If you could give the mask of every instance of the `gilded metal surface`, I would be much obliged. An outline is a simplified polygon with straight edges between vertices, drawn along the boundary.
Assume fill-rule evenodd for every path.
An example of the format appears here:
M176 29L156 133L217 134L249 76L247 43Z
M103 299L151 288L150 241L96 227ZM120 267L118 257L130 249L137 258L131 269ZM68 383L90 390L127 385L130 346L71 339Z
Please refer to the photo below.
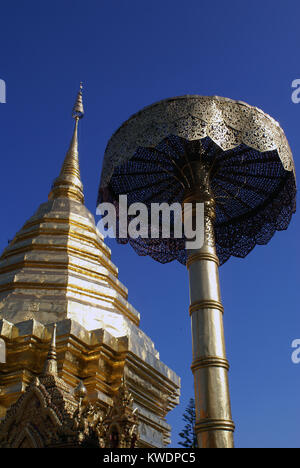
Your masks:
M44 374L58 375L57 370L57 366L56 345L56 324L54 324L53 329L51 342L46 361L45 360L44 370Z
M124 379L123 378L121 384L113 399L113 405L109 408L101 422L100 431L99 430L103 443L103 447L118 448L139 448L138 441L140 437L138 430L138 412L136 407L134 410L134 399L128 388Z
M47 203L41 205L37 212L23 227L3 253L0 260L0 313L2 317L14 322L24 319L35 318L47 323L69 317L75 319L89 330L104 326L118 337L128 333L128 321L139 326L139 314L127 301L128 290L117 280L118 270L110 260L110 251L103 241L103 237L97 229L92 215L83 205L83 195L79 169L77 132L79 119L83 116L82 94L80 89L73 111L75 126L73 137L59 176L54 183Z
M229 448L232 444L232 439L231 435L235 428L234 424L230 421L221 419L211 418L211 419L199 424L196 423L196 430L198 434L198 447L201 448Z
M73 318L90 330L105 326L113 333L119 336L126 334L129 329L129 322L139 325L139 314L127 300L128 290L117 278L118 270L110 260L110 252L103 242L103 237L97 229L92 215L81 203L63 198L51 200L41 205L34 216L26 223L0 257L0 315L10 321L16 322L26 319L35 318L49 324L67 317Z
M45 396L47 403L51 400L47 385L67 391L66 399L71 406L72 424L78 403L71 393L78 385L80 378L86 388L88 401L93 405L100 401L101 410L113 420L113 415L110 411L124 374L134 402L134 409L139 415L139 447L162 447L170 443L170 428L165 419L168 412L179 403L180 380L175 373L162 362L153 342L139 327L140 315L127 300L128 290L118 279L118 269L110 260L111 254L95 224L94 217L83 204L83 195L79 169L77 133L78 121L83 113L81 90L73 110L75 121L74 134L59 177L54 183L48 202L42 204L31 218L16 235L0 257L0 338L6 342L7 360L5 364L0 363L0 419L4 417L8 408L19 400L9 417L14 417L14 410L18 411L24 427L21 438L14 431L8 443L17 446L39 446L37 434L28 434L25 429L33 417L44 434L49 434L46 444L52 443L56 433L45 424L48 408L35 415L39 391ZM124 429L123 445L133 441L128 434L136 424L134 417ZM82 424L83 411L75 417L77 426L68 429L78 431ZM58 414L58 425L63 424L60 413L54 411L53 418ZM85 416L90 417L92 409L90 405Z
M51 191L49 195L49 199L64 197L83 203L84 199L83 190L83 186L80 177L78 150L78 120L84 116L82 97L82 86L80 86L80 90L77 97L73 110L73 117L75 120L74 130L70 145L65 158L59 177L54 182Z
M50 348L43 372L38 377L34 377L23 395L11 406L2 422L0 420L0 448L7 448L134 448L137 444L139 438L138 429L138 412L133 407L133 398L123 380L113 399L112 406L108 406L104 411L100 398L96 402L86 401L87 391L84 385L81 381L74 391L57 375L57 368L49 366L49 362L56 362L55 345L55 326Z
M80 85L80 89L77 95L77 96L73 109L73 115L72 113L73 118L77 118L79 119L83 117L84 116L84 112L82 96L83 83L81 81Z
M284 167L288 171L294 170L294 165L290 147L280 126L274 119L259 109L240 101L236 101L226 98L215 96L208 97L195 95L170 98L151 105L136 113L121 126L110 139L105 152L101 183L101 187L105 187L108 183L115 167L130 159L138 147L153 147L170 135L176 135L191 141L201 139L208 136L224 150L231 149L243 143L262 152L277 149Z
M220 266L232 256L243 258L257 245L266 245L276 232L287 229L296 208L296 188L293 158L286 138L278 123L258 109L237 101L217 97L183 96L165 100L147 107L129 119L111 138L106 149L97 203L110 202L118 206L120 195L127 195L128 205L138 202L150 207L151 203L166 203L170 206L176 203L182 203L188 190L200 203L209 199L216 204L214 229L206 222L207 240L213 245L215 240ZM120 244L129 243L140 256L148 255L163 264L176 260L186 266L187 258L184 238L176 236L172 225L170 238L164 238L161 227L155 239L150 236L135 239L123 233L117 240Z
M83 400L87 394L87 390L82 381L81 379L79 383L77 386L74 390L74 394L75 398L79 401Z
M202 300L191 303L189 307L189 314L192 315L194 311L198 311L199 309L203 309L212 308L220 310L220 312L224 313L224 308L221 302L220 301L205 299L206 300Z
M219 260L217 256L213 254L206 252L197 252L199 253L191 254L188 258L188 260L186 265L189 270L190 265L195 262L199 260L209 260L214 261L219 267Z
M161 447L169 443L170 427L165 420L166 415L178 402L180 381L174 372L161 362L149 339L139 329L139 336L134 333L118 338L111 335L104 329L89 331L74 321L64 320L57 323L56 343L52 342L52 347L56 348L58 376L70 390L78 387L78 379L82 380L87 391L86 399L92 404L100 402L103 413L107 414L108 409L112 407L123 376L125 375L128 388L133 397L134 409L138 408L140 441L141 446L154 447ZM0 337L5 340L7 348L7 363L0 365L0 407L3 417L8 408L19 399L35 376L42 374L49 351L49 345L53 337L53 324L45 325L34 320L13 324L0 319ZM47 375L56 379L55 372Z
M201 357L196 359L192 362L191 369L193 372L198 369L205 367L215 366L219 367L223 367L228 370L229 370L229 363L227 359L221 358L217 356L204 356L206 357Z
M190 304L189 311L191 316L193 359L191 368L194 375L196 418L195 429L198 441L198 446L202 448L232 448L234 425L232 421L228 381L229 364L226 356L222 314L224 310L221 300L217 258L213 232L214 211L212 203L204 202L208 205L205 210L205 227L204 244L201 249L189 251L187 266L189 271L190 289ZM197 195L193 194L190 198L194 201Z

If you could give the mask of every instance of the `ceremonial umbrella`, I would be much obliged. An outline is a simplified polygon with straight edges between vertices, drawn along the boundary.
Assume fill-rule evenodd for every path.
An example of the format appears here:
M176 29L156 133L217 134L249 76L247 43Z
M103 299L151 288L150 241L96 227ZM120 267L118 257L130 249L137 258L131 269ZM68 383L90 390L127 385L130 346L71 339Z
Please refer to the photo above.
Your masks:
M232 420L227 376L229 365L226 359L223 326L223 309L220 293L218 269L231 255L244 258L257 244L266 244L277 230L286 230L295 210L296 185L293 158L288 142L279 124L264 112L243 102L215 96L207 97L195 95L171 98L159 102L145 108L131 117L113 135L106 148L99 192L98 203L111 202L117 207L117 217L120 212L119 195L127 195L128 206L138 202L150 208L154 204L192 204L192 209L186 212L185 218L190 217L197 228L195 203L202 203L204 207L204 242L200 247L186 249L186 236L176 237L173 224L168 237L162 235L162 224L155 236L130 236L128 231L117 236L117 240L122 243L129 242L139 255L149 255L157 261L164 263L176 260L187 266L189 273L193 357L192 368L195 384L196 430L199 447L233 447L233 437L234 425Z

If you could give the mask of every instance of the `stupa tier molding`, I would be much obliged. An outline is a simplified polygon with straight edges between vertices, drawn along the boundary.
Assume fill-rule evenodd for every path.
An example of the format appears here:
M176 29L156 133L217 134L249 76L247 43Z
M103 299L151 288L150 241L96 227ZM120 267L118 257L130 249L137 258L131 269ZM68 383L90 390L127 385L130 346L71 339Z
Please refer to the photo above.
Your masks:
M103 329L88 331L74 320L66 319L57 323L56 340L57 367L59 376L73 392L81 379L86 388L88 401L92 404L97 404L105 412L113 403L113 398L124 376L139 415L139 430L141 447L162 447L170 442L170 428L165 419L167 413L178 404L179 398L180 379L160 360L157 351L145 348L145 338L134 334L116 338ZM41 374L49 348L53 326L43 324L33 319L13 324L2 318L0 322L0 336L6 343L6 364L0 364L0 417L4 418L7 411L24 393L35 377Z
M129 322L139 326L140 315L128 301L128 290L118 279L118 268L110 261L111 253L103 240L103 236L96 227L94 217L85 206L78 202L64 198L58 198L42 204L34 215L15 236L0 258L0 316L12 322L17 322L32 318L45 323L50 323L67 318L74 319L90 330L106 325L113 334L124 334Z

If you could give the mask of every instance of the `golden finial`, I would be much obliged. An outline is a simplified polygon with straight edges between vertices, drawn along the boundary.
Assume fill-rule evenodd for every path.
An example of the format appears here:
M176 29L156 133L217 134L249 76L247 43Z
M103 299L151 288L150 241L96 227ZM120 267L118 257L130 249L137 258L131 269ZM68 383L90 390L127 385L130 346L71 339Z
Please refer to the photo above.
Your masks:
M80 414L81 410L82 403L87 394L87 390L85 386L82 381L83 380L80 380L78 385L77 386L74 390L74 395L77 401L78 401L78 406L79 412Z
M73 115L72 113L73 118L77 119L81 119L84 115L84 110L83 105L82 94L83 84L84 83L80 82L80 89L77 95L76 101L73 108Z
M82 399L86 396L87 392L87 390L82 381L83 380L80 380L77 386L74 390L74 395L78 400Z
M67 198L84 203L83 187L80 176L78 152L78 121L84 116L84 112L82 96L82 92L83 86L81 81L80 86L73 109L72 115L75 120L75 125L72 139L63 164L59 177L53 182L52 189L49 195L49 199L58 198Z
M44 374L57 375L57 365L56 344L56 322L53 327L51 342L47 357L44 367Z

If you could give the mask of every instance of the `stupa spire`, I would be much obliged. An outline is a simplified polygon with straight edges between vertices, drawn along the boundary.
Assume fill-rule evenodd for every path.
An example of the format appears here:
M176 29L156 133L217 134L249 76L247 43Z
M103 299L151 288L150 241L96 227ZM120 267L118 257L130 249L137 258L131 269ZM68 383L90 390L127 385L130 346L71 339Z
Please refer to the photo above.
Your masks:
M73 109L72 117L74 118L75 122L73 134L59 177L54 180L51 191L49 195L49 199L64 197L83 203L84 202L83 187L80 176L78 149L78 122L84 115L82 96L82 83L80 83L80 88Z

